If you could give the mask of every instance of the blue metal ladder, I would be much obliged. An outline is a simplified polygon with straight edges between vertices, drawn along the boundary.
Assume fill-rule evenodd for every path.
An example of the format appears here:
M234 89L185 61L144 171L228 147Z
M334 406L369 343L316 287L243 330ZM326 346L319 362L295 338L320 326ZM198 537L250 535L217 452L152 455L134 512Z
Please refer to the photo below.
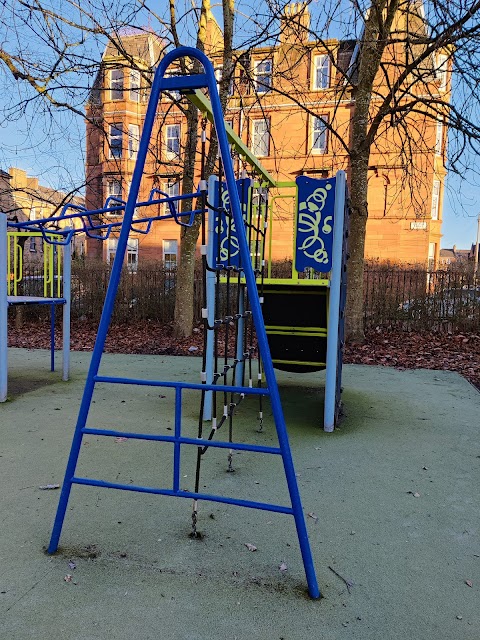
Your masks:
M196 49L183 47L167 54L160 63L154 78L136 163L103 310L89 368L48 551L54 554L57 550L72 485L78 484L218 502L287 514L294 517L308 585L310 598L320 598L305 521L276 380L270 354L246 236L239 233L240 252L244 269L245 280L249 291L251 308L267 386L262 388L165 381L156 381L99 375L99 367L115 301L131 226L155 116L161 92L171 90L208 88L212 105L213 115L230 202L231 211L238 229L242 228L242 215L213 67L207 57ZM188 492L180 488L181 445L217 447L278 455L282 457L291 504L287 506L232 498L211 494ZM182 437L182 392L186 389L205 391L212 390L270 397L279 446L274 447ZM84 434L121 437L172 443L174 447L173 481L172 488L156 488L116 483L76 476L75 471ZM175 389L175 412L174 435L168 436L90 428L85 427L96 383L109 383L171 388ZM171 63L182 56L198 60L204 68L204 73L178 77L165 77L165 72Z

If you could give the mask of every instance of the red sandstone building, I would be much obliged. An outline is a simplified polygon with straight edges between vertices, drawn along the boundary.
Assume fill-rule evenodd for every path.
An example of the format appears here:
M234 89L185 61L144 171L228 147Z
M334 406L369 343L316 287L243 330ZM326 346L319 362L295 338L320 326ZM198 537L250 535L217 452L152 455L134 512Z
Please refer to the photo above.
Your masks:
M354 99L345 89L344 76L354 67L356 52L355 42L330 40L321 46L308 40L309 11L299 3L286 6L279 45L253 49L240 57L235 69L225 119L277 182L292 181L297 176L327 177L344 168L349 173L349 160L344 144L348 145ZM371 153L368 197L369 213L366 241L366 258L408 263L437 264L440 248L447 134L442 119L423 118L416 114L409 133L410 156L406 158L403 134L393 126L385 126ZM137 154L139 138L148 100L147 82L164 51L164 43L152 33L122 35L123 56L111 45L107 46L87 110L86 207L99 209L109 196L126 199ZM165 96L161 99L140 195L143 200L154 187L173 195L180 193L183 172L182 153L186 135L186 121L175 102L176 96ZM178 260L180 229L172 220L157 224L148 236L131 237L127 259L132 267L142 261L160 259L173 266ZM283 211L274 222L274 260L292 256L292 211ZM441 55L429 62L431 71L426 81L430 94L449 98L450 74L447 55ZM220 55L223 38L219 27L211 13L208 22L208 54L214 63L217 77L221 77ZM116 240L113 235L106 246L92 242L89 253L110 261L116 250ZM390 65L392 77L403 52L388 50L386 63ZM301 10L295 31L290 27L289 17ZM398 15L396 29L406 30L405 16ZM409 28L422 29L421 16L412 27L411 15ZM376 92L381 97L383 81L379 79ZM243 166L237 157L235 167L239 173ZM329 130L325 123L330 123L336 134Z

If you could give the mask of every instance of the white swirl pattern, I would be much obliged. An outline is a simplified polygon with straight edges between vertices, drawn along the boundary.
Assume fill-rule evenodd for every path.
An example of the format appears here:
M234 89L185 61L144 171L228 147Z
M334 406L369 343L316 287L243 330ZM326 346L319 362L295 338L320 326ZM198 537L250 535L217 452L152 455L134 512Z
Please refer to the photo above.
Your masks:
M298 227L298 232L304 234L309 234L298 248L301 251L308 257L320 264L325 264L329 262L329 257L325 247L324 241L320 235L320 226L323 234L327 235L333 232L332 220L333 222L333 216L329 215L325 217L322 225L322 212L325 206L329 190L333 187L330 183L324 187L316 189L304 202L299 202Z

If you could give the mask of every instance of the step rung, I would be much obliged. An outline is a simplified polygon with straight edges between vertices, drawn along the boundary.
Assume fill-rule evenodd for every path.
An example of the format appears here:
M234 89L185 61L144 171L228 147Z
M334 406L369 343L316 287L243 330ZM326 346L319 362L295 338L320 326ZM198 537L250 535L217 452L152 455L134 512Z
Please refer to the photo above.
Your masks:
M299 327L296 328L292 327L288 327L266 326L267 335L289 335L311 337L327 337L327 330L322 328L322 329L307 328Z
M184 491L175 491L171 489L160 489L135 485L108 482L108 481L72 476L71 483L123 490L171 496L192 499L204 500L229 504L286 514L294 515L294 511L292 507L285 506L226 497L212 494L208 494Z
M133 379L120 377L102 376L97 375L93 377L94 382L103 383L125 384L147 386L181 389L190 389L202 391L230 392L248 395L258 395L269 396L270 394L268 387L240 387L232 385L221 385L181 382L148 380L140 379Z
M270 447L250 444L211 440L203 438L189 438L181 436L177 438L174 436L166 436L154 434L145 434L104 429L98 429L85 427L81 430L83 434L96 435L110 437L123 437L133 439L145 440L184 444L197 446L240 450L281 455L281 449L276 447Z

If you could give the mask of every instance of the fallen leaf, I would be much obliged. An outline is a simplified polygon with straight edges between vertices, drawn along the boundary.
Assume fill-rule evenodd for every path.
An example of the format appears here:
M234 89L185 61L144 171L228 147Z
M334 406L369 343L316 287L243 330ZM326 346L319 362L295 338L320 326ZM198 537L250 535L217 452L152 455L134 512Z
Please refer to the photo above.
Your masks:
M420 497L420 493L411 491L407 491L407 494L411 494L412 495L416 498Z
M124 437L116 437L115 439L115 443L123 443L128 441L128 438Z
M72 578L73 579L71 574L67 574L66 576L65 574L64 581L67 582L72 582Z
M281 572L285 572L289 569L288 568L285 562L282 562L279 567L279 569Z
M473 585L472 581L467 579L466 581L465 579L465 584L470 587L473 587Z
M76 565L75 562L71 561L69 561L68 565L71 570L72 570L76 569Z
M245 545L249 551L253 552L257 550L257 547L254 545L250 543L245 543Z
M53 490L61 488L59 484L46 484L48 485L43 485L39 486L39 489L42 490Z
M307 516L311 518L315 521L315 524L318 520L318 516L313 512L309 512L308 514L307 512Z

